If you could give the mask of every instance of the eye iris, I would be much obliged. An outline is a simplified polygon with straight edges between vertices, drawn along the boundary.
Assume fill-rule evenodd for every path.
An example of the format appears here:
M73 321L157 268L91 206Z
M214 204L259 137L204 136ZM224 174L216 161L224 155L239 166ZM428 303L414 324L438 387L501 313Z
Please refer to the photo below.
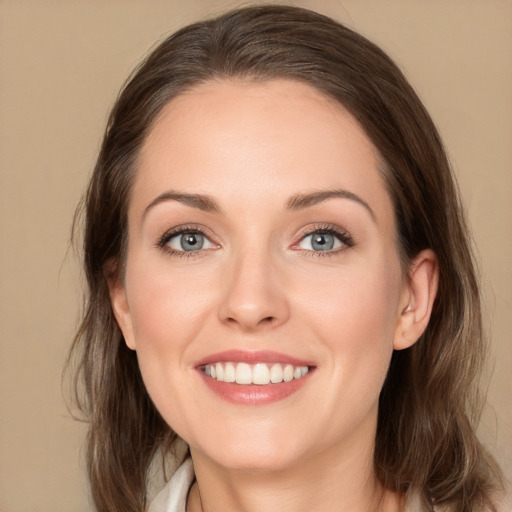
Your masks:
M317 233L312 235L312 239L311 243L314 250L321 251L325 251L333 249L335 240L333 235L328 233Z
M202 234L196 233L188 233L182 235L180 243L182 249L186 251L191 251L198 250L202 248L204 243L204 238Z

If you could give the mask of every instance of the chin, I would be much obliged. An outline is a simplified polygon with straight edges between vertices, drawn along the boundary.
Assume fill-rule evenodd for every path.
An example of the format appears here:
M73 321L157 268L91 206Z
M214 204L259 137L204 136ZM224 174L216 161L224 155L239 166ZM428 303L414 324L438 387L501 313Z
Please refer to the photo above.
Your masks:
M287 457L282 454L273 454L273 457L269 457L268 454L263 453L251 454L240 454L240 453L232 457L224 457L220 460L216 460L215 462L226 469L233 471L246 472L259 472L266 473L283 471L292 468L297 463L297 459L294 457Z
M272 472L286 470L300 463L301 459L304 454L299 453L296 449L286 445L282 439L271 442L268 439L262 440L255 439L250 437L242 440L238 439L231 439L228 445L217 444L212 450L200 450L216 464L228 470L250 472ZM194 449L192 453L194 456Z

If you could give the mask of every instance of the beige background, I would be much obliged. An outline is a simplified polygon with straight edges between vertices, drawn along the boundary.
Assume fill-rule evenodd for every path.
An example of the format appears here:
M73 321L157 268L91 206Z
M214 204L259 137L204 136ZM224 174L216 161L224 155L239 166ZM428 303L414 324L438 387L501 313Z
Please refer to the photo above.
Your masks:
M90 510L80 454L85 427L69 418L61 392L61 371L74 329L81 291L75 255L67 249L72 215L91 170L109 108L129 71L158 39L184 24L238 3L225 1L117 0L0 0L0 60L1 84L0 107L0 286L0 512L80 512ZM318 1L295 2L337 17L377 42L397 60L420 94L442 132L458 176L479 251L495 365L489 388L490 407L487 412L482 433L510 474L512 466L512 311L512 40L512 2L508 0L373 0Z

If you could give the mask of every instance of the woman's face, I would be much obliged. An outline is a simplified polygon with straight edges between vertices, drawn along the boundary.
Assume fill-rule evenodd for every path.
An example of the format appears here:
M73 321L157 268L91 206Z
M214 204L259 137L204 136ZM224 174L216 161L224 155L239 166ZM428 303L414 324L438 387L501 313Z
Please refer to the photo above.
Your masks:
M393 207L378 168L378 154L366 135L348 112L308 85L284 80L261 83L220 81L205 83L172 100L158 118L143 147L129 205L129 241L124 282L111 285L114 308L128 346L136 351L147 390L164 419L190 446L193 453L228 468L285 468L309 459L349 451L356 452L372 444L375 434L378 399L397 338L403 310L409 300L407 280L403 278L397 249Z

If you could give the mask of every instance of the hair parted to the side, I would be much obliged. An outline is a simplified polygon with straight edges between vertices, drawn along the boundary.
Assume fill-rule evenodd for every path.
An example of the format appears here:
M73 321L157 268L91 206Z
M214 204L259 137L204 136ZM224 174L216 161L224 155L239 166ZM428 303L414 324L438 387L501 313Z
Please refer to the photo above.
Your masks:
M478 381L485 350L482 333L479 291L462 210L446 156L436 128L415 93L392 60L367 39L327 17L296 7L262 5L234 10L212 20L196 23L180 30L155 49L129 79L112 110L98 159L84 201L84 265L88 289L83 319L71 351L79 362L76 380L78 402L89 421L87 464L93 499L98 512L117 510L140 512L146 508L147 473L152 458L160 449L168 450L177 438L153 406L142 381L135 353L126 347L110 306L107 278L122 275L127 233L127 208L139 152L159 112L173 97L205 81L219 79L263 81L285 77L307 83L340 103L356 118L380 153L382 173L394 204L399 233L397 241L404 269L422 249L433 248L439 260L440 284L431 320L421 339L409 349L395 352L381 395L374 463L376 473L383 485L402 494L419 493L425 512L440 504L458 512L494 511L493 493L500 487L500 471L474 435L479 413Z

